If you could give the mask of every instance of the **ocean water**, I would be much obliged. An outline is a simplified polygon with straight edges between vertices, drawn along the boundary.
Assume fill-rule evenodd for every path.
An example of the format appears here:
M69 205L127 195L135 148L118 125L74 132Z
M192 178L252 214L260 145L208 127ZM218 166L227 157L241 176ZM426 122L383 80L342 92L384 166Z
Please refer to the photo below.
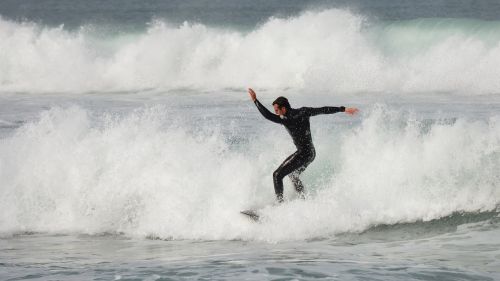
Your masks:
M500 280L500 6L496 1L129 1L0 1L0 280L464 280ZM297 198L287 178L285 182L285 204L275 205L271 173L295 148L285 129L262 118L245 90L253 86L260 101L268 107L277 96L287 96L293 106L354 106L361 110L355 117L341 113L313 117L310 124L318 156L302 175L307 194L305 201ZM257 224L239 213L246 209L260 209L261 219Z

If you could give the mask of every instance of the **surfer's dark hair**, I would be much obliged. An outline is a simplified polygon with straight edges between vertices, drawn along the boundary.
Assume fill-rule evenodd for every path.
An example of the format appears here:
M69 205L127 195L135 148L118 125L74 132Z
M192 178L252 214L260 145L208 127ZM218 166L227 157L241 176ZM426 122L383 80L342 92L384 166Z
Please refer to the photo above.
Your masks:
M272 103L273 107L276 103L277 104L279 108L284 107L287 109L290 109L291 107L288 101L288 99L282 96L280 96Z

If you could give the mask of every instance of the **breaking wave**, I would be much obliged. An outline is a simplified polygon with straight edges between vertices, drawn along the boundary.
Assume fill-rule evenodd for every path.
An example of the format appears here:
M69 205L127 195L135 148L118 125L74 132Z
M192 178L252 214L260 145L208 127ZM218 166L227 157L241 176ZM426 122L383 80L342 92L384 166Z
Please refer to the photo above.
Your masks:
M314 132L318 148L318 157L303 175L309 194L306 200L295 199L289 182L285 182L287 203L273 207L272 170L292 151L281 143L288 141L288 136L268 133L258 138L248 135L239 136L250 141L234 144L231 140L231 132L218 129L208 130L187 126L171 119L164 108L157 107L140 109L120 116L94 112L80 107L54 108L43 112L37 121L25 124L0 142L0 228L3 234L27 231L58 233L122 233L132 236L171 239L232 239L278 241L317 238L348 232L359 232L376 225L381 225L434 220L459 212L478 212L495 210L500 202L500 116L495 116L483 121L474 121L463 118L455 120L420 121L407 114L380 104L367 111L360 123L352 128L336 125L334 134L323 123L314 125L321 129ZM240 210L264 206L262 223L254 223L239 214Z
M152 22L146 30L117 32L115 26L112 32L102 27L87 25L76 31L69 31L61 27L47 27L28 22L22 23L0 19L0 91L40 93L51 92L97 92L157 90L161 91L180 88L203 89L241 88L251 85L272 89L307 89L341 94L363 92L382 92L409 94L427 92L450 92L468 95L485 94L498 94L500 90L498 75L500 64L500 22L457 19L425 19L395 22L379 22L344 10L329 9L321 11L310 11L291 18L272 18L250 31L219 28L187 22L178 26L159 20Z

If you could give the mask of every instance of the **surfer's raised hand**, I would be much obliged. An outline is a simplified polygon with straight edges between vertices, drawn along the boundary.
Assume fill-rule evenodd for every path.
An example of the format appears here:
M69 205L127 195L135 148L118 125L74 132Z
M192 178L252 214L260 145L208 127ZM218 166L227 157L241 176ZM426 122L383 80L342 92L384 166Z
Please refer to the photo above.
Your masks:
M351 115L352 115L356 114L359 110L356 108L345 108L345 113Z
M248 88L248 92L253 102L254 101L256 100L256 94L252 88Z

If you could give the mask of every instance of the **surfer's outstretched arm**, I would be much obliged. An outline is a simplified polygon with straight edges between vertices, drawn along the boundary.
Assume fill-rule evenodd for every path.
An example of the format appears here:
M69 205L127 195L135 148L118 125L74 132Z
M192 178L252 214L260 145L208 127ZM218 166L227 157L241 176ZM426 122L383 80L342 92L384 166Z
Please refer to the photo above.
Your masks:
M312 116L318 115L321 114L333 114L339 112L344 112L348 114L352 115L359 111L357 108L347 108L343 106L338 107L326 106L324 107L317 108L307 107L303 107L302 110L303 110L305 115Z
M281 118L277 115L272 113L259 102L256 97L256 93L252 90L254 89L249 88L248 91L249 94L251 98L254 102L257 108L262 115L267 119L273 122L281 124L282 122Z

